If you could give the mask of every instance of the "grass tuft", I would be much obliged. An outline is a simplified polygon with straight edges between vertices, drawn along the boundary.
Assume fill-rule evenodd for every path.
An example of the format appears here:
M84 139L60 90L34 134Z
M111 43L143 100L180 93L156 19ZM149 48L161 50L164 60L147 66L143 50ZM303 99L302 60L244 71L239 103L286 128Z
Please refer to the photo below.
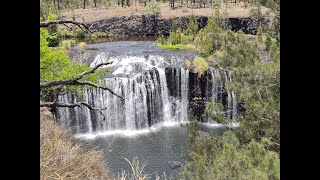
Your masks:
M50 111L45 108L41 108L40 111L40 179L96 179L100 180L105 179L110 179L103 161L103 157L101 151L91 150L85 150L80 144L80 143L73 139L72 134L66 130L62 130L56 123Z

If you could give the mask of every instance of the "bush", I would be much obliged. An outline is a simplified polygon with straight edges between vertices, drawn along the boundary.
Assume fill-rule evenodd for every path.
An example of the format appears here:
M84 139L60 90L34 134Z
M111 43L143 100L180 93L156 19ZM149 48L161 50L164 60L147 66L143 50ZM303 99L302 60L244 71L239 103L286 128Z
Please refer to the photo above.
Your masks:
M179 173L181 179L215 179L219 180L230 179L261 179L265 180L274 179L280 179L280 160L277 153L267 150L267 148L270 143L267 139L263 139L260 143L252 141L247 145L241 145L235 134L231 131L226 131L222 137L200 138L201 137L195 122L191 122L187 127L188 131L188 136L186 154L186 164Z
M199 52L205 57L207 57L213 54L214 51L220 48L221 44L221 39L220 34L222 31L222 30L213 18L210 18L205 28L201 29L195 39L195 43L197 47Z
M154 0L153 1L147 2L146 5L146 14L151 15L158 15L160 12L160 6L159 2L158 2Z
M158 36L157 43L158 44L163 44L161 45L166 44L166 40L162 34L159 38Z
M188 26L185 32L188 37L189 35L192 36L193 39L192 40L195 38L199 30L198 23L196 17L193 15L191 15L189 21Z
M205 59L204 59L200 57L195 57L194 61L193 62L193 68L196 74L197 72L199 78L200 77L208 70L208 64Z
M188 69L191 65L191 62L188 60L187 61L186 59L185 64Z
M259 26L258 31L256 35L256 40L258 43L262 43L263 41L263 30L262 26Z
M181 28L179 27L175 32L171 32L169 37L168 39L168 43L174 45L178 44L182 44L182 33L183 35Z
M64 40L60 42L59 47L63 48L64 49L68 49L74 46L75 44L76 46L76 41L74 40Z

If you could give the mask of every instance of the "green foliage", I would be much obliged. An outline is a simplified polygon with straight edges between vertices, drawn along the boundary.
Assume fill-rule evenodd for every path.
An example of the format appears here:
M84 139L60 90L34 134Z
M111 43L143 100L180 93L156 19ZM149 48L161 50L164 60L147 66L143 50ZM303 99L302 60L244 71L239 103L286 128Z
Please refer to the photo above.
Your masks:
M176 45L177 44L183 44L182 41L183 43L182 39L184 35L180 27L174 32L171 32L169 37L168 40L168 44Z
M109 37L109 34L105 32L92 32L94 33L90 34L90 38L94 39L98 38Z
M190 44L178 44L174 45L170 44L158 44L156 45L160 48L170 49L174 50L179 49L195 51L196 49L196 47L194 45Z
M266 50L266 51L270 51L270 48L273 43L271 37L268 35L265 42Z
M262 43L263 39L263 31L261 30L263 30L262 26L259 26L256 36L256 40L258 43Z
M280 48L278 44L274 43L272 43L270 47L270 53L271 61L278 62L280 61Z
M217 121L219 123L223 124L227 124L231 123L231 120L228 120L224 118L225 113L224 113L223 109L223 105L219 103L216 104L212 103L208 103L206 106L205 112L204 116L206 114L213 120Z
M215 179L219 180L230 179L263 179L267 180L272 179L280 179L280 160L278 154L267 149L270 143L270 140L264 139L259 143L255 141L250 142L248 145L241 145L236 135L232 131L228 131L221 137L204 138L200 136L197 125L194 121L187 125L188 132L187 147L185 156L186 164L179 173L181 179L193 179L197 180L208 179Z
M193 61L193 68L195 73L197 73L198 77L201 77L208 69L208 64L205 59L204 59L200 57L195 57L195 59Z
M254 139L258 141L262 138L271 138L275 143L272 148L278 151L280 142L280 61L274 61L272 62L256 62L254 65L241 68L234 69L233 74L233 82L228 87L237 92L239 100L245 102L246 110L244 117L239 119L243 127L237 131L239 137L244 143Z
M242 33L235 33L229 30L227 30L223 38L223 46L222 48L224 52L224 55L221 62L221 66L223 67L231 70L236 67L243 67L253 65L255 64L255 62L259 61L260 57L257 48L256 44L254 44L250 42L246 39Z
M193 15L190 16L190 17L188 26L186 30L185 31L185 35L190 36L194 39L196 36L199 30L199 29L196 17Z
M81 65L77 63L70 60L68 55L63 49L57 50L48 47L48 42L46 37L50 34L48 31L40 27L40 82L44 82L56 80L65 80L70 79L76 77L82 72L92 69L86 64ZM97 82L105 76L108 70L104 69L97 72L86 76L82 79L93 82ZM72 86L71 89L75 90Z
M261 61L259 55L257 43L248 41L245 37L242 32L235 33L229 30L225 31L220 30L215 35L219 45L214 48L211 38L198 38L205 37L210 33L203 33L201 29L197 38L197 47L201 47L201 53L215 59L220 59L219 65L231 71L232 81L226 84L227 90L236 92L238 102L243 102L245 109L244 115L237 118L241 125L240 129L232 129L228 131L221 137L205 138L199 139L199 134L196 127L188 127L188 143L185 158L186 164L180 173L182 179L274 179L280 179L280 161L279 157L280 143L280 39L280 35L275 43L272 38L277 31L276 28L267 29L266 48L270 56L270 62ZM205 114L217 121L223 124L227 124L232 121L224 118L223 105L208 103L206 107ZM257 41L262 42L262 29L260 26ZM212 32L214 28L208 28L206 32ZM212 33L209 37L213 37Z
M205 57L207 57L211 55L216 50L220 48L221 44L221 39L220 34L222 31L222 30L213 18L209 18L208 22L205 28L201 29L198 34L195 40L195 44L197 47L199 52Z
M47 29L48 31L45 35L45 37L48 42L48 46L50 47L54 47L58 46L59 43L58 38L58 27L57 25L53 25L51 26ZM58 16L52 13L49 13L47 17L44 18L49 21L51 20L54 20L58 18ZM40 21L44 19L42 18L40 18Z
M55 20L59 17L57 15L50 12L47 17L47 21Z
M147 2L146 5L146 11L145 13L149 15L158 15L160 12L160 6L159 2L158 2L154 0Z
M74 40L63 40L59 43L59 47L63 48L64 49L68 49L76 45L76 41Z
M166 40L162 34L161 36L157 38L157 44L161 44L162 45L166 44Z
M271 29L270 33L272 37L276 39L278 44L280 44L280 15L276 16L275 19L274 17L272 22L271 25Z
M51 13L51 15L56 14L54 15L58 14L58 10L56 6L55 7L53 1L44 0L40 0L40 14L41 20L39 21L44 21L51 20L47 18L49 17L52 18L55 16L50 16Z
M186 60L185 63L185 64L188 69L191 65L191 64L190 60Z

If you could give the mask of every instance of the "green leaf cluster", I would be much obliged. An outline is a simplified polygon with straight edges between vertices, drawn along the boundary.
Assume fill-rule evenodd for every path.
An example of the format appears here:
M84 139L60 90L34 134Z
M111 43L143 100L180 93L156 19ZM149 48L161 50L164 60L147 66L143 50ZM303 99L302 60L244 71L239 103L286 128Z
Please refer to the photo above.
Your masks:
M74 78L78 76L83 72L92 69L88 65L84 64L80 64L76 62L70 60L69 56L67 54L63 49L51 48L48 45L47 37L50 36L49 31L40 27L40 82L44 82L56 80L66 80ZM104 78L109 70L105 68L99 70L95 73L85 76L82 80L90 81L93 82L98 83L100 79ZM74 89L75 87L70 87Z

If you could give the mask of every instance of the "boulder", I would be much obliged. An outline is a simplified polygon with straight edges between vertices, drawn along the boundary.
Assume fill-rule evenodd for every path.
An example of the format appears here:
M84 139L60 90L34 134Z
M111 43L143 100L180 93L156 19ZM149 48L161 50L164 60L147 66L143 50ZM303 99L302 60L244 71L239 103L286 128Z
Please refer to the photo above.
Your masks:
M175 169L183 166L183 163L179 161L169 161L168 164L171 169Z

